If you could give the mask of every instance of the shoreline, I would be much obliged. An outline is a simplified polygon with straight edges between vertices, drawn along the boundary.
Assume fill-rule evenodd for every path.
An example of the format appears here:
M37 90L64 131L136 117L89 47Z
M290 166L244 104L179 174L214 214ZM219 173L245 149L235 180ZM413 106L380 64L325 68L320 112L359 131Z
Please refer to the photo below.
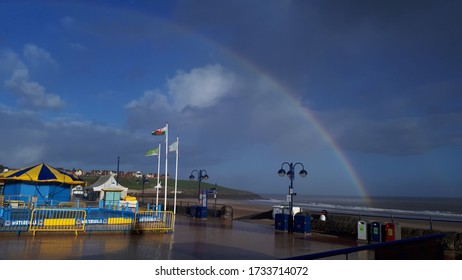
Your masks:
M429 230L440 231L448 233L455 232L462 232L462 222L457 222L435 221L430 219L426 220L415 219L409 218L395 217L391 215L388 217L369 215L362 215L362 220L367 222L396 223L400 224L401 228L406 228L418 230ZM271 211L273 210L273 205L255 202L245 199L217 199L217 210L219 210L222 205L230 205L233 209L233 219L238 220L244 219L251 222L257 222L257 219L245 219L247 217L260 214L264 212ZM193 198L182 198L177 200L177 205L193 205L197 204L197 200ZM355 217L361 217L361 214L348 214L336 213L333 215ZM320 214L314 210L302 209L303 211L307 211L314 218ZM209 199L208 208L211 209L214 203L213 199Z

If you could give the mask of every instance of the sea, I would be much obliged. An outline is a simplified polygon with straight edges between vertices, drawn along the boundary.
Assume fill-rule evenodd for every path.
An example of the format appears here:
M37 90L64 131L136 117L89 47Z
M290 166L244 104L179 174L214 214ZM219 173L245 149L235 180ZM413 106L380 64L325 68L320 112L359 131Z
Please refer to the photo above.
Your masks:
M331 196L309 195L303 195L297 194L293 200L293 205L308 211L313 212L325 210L331 213L370 216L377 216L403 218L418 219L429 219L445 221L458 221L462 222L462 197L453 198L437 197L415 197L381 196L364 198L351 196ZM275 194L261 194L262 199L255 200L257 204L278 205L289 205L288 199L287 195Z

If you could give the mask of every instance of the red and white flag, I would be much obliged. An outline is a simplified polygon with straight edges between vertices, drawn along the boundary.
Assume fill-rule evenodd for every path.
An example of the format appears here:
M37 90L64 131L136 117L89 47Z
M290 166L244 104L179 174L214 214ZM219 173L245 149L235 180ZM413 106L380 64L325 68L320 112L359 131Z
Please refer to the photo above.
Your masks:
M152 133L151 134L156 136L161 135L166 135L167 129L167 127L165 127L152 131Z

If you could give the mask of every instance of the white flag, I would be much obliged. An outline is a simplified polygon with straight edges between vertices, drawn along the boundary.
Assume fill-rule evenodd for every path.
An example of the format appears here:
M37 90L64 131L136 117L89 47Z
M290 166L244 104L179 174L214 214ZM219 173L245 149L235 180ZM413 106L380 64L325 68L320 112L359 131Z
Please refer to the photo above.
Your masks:
M169 152L173 152L178 150L178 141L175 142L170 145L169 146Z

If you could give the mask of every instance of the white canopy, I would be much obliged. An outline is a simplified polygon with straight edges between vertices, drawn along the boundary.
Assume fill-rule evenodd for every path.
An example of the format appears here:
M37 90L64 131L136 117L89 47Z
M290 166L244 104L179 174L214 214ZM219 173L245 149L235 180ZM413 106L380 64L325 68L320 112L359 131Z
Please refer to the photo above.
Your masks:
M109 191L120 191L121 193L121 198L123 198L127 196L127 194L128 188L125 187L119 184L117 184L117 182L114 177L114 175L109 175L105 176L101 176L95 183L90 186L92 188L94 192L100 192L100 199L104 199L104 192Z

